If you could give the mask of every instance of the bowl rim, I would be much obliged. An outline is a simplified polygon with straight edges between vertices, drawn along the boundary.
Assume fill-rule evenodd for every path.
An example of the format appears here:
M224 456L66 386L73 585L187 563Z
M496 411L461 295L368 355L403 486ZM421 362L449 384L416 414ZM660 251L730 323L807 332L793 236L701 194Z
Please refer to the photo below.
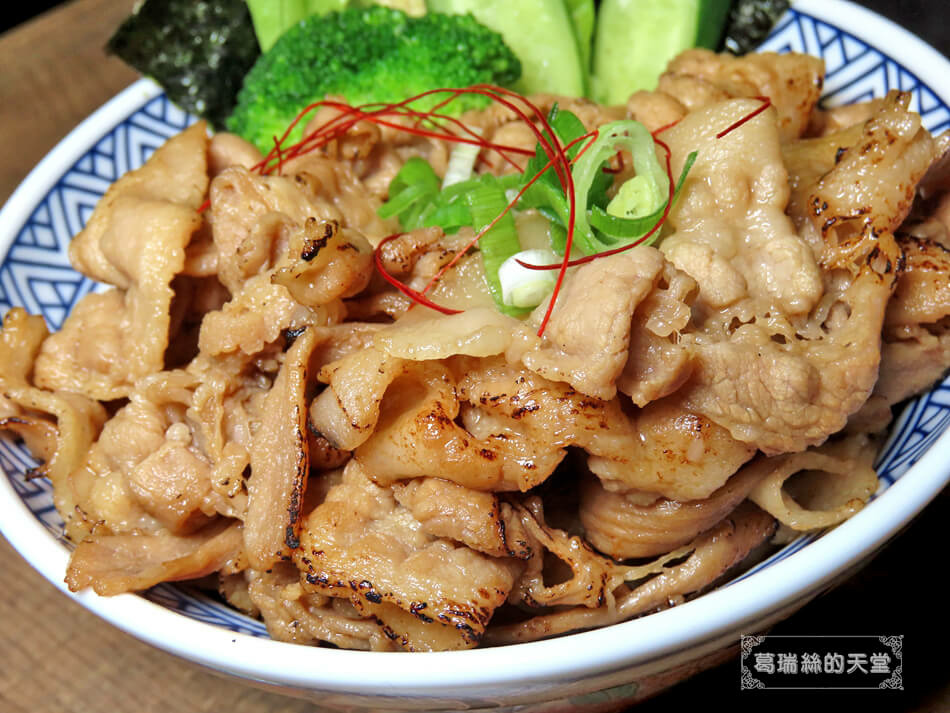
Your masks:
M769 566L767 577L763 571L673 608L620 624L541 641L469 651L417 653L408 656L292 645L240 633L184 617L132 593L105 598L88 591L69 593L63 579L69 552L26 507L6 477L0 479L0 530L20 554L57 588L106 621L156 647L216 670L283 686L366 696L405 696L417 698L482 697L486 687L544 685L544 698L552 698L575 681L648 663L754 625L763 616L823 589L857 562L878 550L950 482L950 427L941 434L911 469L887 489L887 496L872 501L861 512L797 552ZM84 120L43 159L14 192L0 213L0 254L5 255L19 230L55 183L103 134L162 91L152 80L138 80ZM794 0L793 9L835 26L844 14L852 24L847 31L873 47L886 47L950 106L950 60L906 30L871 11L846 0Z

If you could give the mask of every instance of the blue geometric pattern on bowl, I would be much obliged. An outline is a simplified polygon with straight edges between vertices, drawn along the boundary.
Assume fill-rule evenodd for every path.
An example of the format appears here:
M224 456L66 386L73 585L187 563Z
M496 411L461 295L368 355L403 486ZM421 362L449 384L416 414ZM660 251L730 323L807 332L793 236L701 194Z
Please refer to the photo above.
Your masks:
M950 108L912 72L891 58L844 30L794 10L788 12L776 26L760 49L777 52L801 52L820 57L825 61L826 70L822 102L823 106L837 106L885 96L888 91L894 89L912 93L911 109L921 114L923 125L934 135L950 127Z
M15 306L24 306L29 312L43 315L52 329L58 329L76 302L98 285L75 272L69 264L67 249L70 238L83 227L106 188L126 171L141 165L160 144L195 120L159 94L103 135L63 176L35 208L0 265L0 314ZM924 125L934 134L950 128L950 109L917 76L886 55L843 30L793 9L786 14L762 48L777 52L800 51L824 58L827 70L823 103L836 105L878 97L895 88L913 93L912 107L922 115ZM877 462L882 492L916 462L950 423L950 379L911 403L896 422ZM188 586L163 584L142 594L151 601L189 617L241 633L267 637L264 625L227 607ZM25 504L54 535L61 538L62 522L52 505L51 485L44 479L26 480L22 474L37 464L22 446L0 437L0 466ZM815 536L800 538L744 574L743 578L805 547Z

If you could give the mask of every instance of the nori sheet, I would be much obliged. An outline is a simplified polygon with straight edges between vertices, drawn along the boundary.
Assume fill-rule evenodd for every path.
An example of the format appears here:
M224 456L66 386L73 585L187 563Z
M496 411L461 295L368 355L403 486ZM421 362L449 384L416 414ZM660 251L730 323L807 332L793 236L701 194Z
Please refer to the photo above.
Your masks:
M170 99L181 107L208 120L214 128L221 129L233 109L244 77L261 53L245 0L146 0L118 28L106 45L106 51L117 56L144 75L151 77L163 87Z

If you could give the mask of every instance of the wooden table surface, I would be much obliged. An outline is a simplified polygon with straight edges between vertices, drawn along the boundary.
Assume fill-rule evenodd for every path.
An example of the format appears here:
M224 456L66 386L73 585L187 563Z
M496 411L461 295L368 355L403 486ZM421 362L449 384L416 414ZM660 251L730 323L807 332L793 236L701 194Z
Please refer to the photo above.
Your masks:
M179 713L218 711L229 713L294 713L311 709L307 704L217 676L142 643L96 618L57 590L32 569L0 537L0 713L98 713L102 712ZM133 0L74 0L0 37L0 204L31 169L79 121L138 77L134 72L101 50L110 32L131 9ZM944 543L949 499L945 494L862 574L783 624L785 632L814 634L905 634L905 691L886 698L861 697L861 709L931 713L950 711L950 688L942 659L935 658L947 643L946 586L935 579L946 559L944 551L934 552L934 543ZM731 662L647 703L641 711L680 710L699 701L714 700L735 710L759 709L763 702L739 695L737 665ZM817 697L797 696L795 704L824 710ZM774 709L782 700L774 697L766 704ZM836 697L838 705L855 702Z

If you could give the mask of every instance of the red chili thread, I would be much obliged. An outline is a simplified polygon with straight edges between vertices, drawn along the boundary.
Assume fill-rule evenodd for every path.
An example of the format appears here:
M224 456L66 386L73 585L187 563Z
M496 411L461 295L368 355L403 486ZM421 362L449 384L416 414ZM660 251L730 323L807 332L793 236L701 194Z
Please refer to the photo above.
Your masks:
M463 93L479 94L505 106L531 127L549 160L548 167L553 167L571 203L568 241L569 245L574 221L574 192L569 160L543 113L528 100L513 92L489 85L479 85L470 88L428 91L395 104L353 106L330 100L314 102L299 113L280 137L275 137L273 149L252 169L266 175L274 171L280 172L287 161L322 147L341 137L361 120L370 120L377 124L421 136L475 145L498 152L506 161L518 167L508 154L534 155L535 151L485 141L458 119L440 114L436 111ZM416 302L446 314L454 314L458 311L438 305L386 272L380 259L379 248L397 236L389 236L374 250L374 262L384 279ZM340 113L291 146L285 148L284 144L294 128L312 112L323 107L340 109ZM435 93L447 93L448 97L427 112L415 111L408 104ZM391 120L395 118L415 119L416 124L410 127ZM493 226L511 207L480 232L478 237ZM523 103L526 110L505 97L511 97ZM452 133L445 125L455 126L461 134ZM535 127L531 114L543 127ZM558 281L557 290L563 278L564 267ZM546 138L545 133L553 137L553 143ZM545 320L538 334L543 333ZM427 122L432 128L422 128Z
M612 174L616 175L622 172L624 168L624 162L622 152L618 151L615 156L617 163L616 167L610 165L606 166L602 169L604 173Z
M396 233L385 238L380 242L374 251L373 255L375 267L383 278L402 293L419 304L423 305L447 315L457 314L462 311L439 305L432 301L424 295L410 287L387 272L382 262L381 251L384 245L397 238L400 237L401 233Z
M498 98L499 103L512 108L520 115L532 129L544 151L553 162L553 167L564 189L569 207L569 212L565 246L565 255L544 316L537 333L541 338L550 319L565 277L574 236L576 217L576 195L570 161L556 134L542 113L524 97L505 89L496 88L500 93L516 97L532 108L545 131L539 131L530 120L508 102ZM553 142L553 146L548 140L548 135Z
M630 244L566 262L568 268L590 262L595 259L623 252L643 243L660 228L669 215L675 191L671 167L671 151L668 145L658 139L657 135L679 123L677 120L652 132L654 142L664 149L666 156L665 160L667 174L669 181L669 197L662 215L656 224L643 236ZM715 139L720 139L741 126L766 110L772 104L769 97L758 96L753 97L763 103L757 108L715 135ZM550 270L563 267L565 263L558 264L536 265L517 260L518 264L528 269L539 270ZM569 255L569 250L565 250L565 255Z
M651 136L655 137L659 134L664 132L680 123L681 119L677 119L651 132Z
M734 130L738 128L753 118L766 110L771 105L771 101L770 97L756 96L754 98L762 102L762 105L734 123L725 129L716 134L716 139L720 139Z
M532 179L532 183L549 168L553 168L564 190L569 203L567 250L569 256L576 216L575 193L570 159L543 113L527 99L513 92L489 85L478 85L465 89L451 90L454 97L464 93L473 93L485 96L507 108L528 125L548 158L546 166ZM382 246L398 236L394 235L382 240L374 252L374 262L381 275L398 290L416 302L437 310L445 314L453 314L459 311L438 305L386 272L382 264L380 250ZM566 266L562 266L549 306L538 332L541 337L548 321L566 272ZM509 211L517 200L517 196L498 217L482 230L468 246L454 256L450 265L458 261L479 238ZM495 147L476 136L470 139L449 134L450 140L463 141L493 148ZM419 128L393 125L397 129L410 131L419 135L429 135L433 133ZM360 114L385 125L378 116L379 112L370 113L357 109ZM433 90L401 102L401 106L439 90ZM511 147L501 147L502 151L515 149L519 152L531 155L535 152ZM434 117L431 112L420 112L412 115L429 119ZM301 148L293 148L287 152L298 156ZM308 139L326 129L325 125L317 129ZM524 104L524 108L511 101L508 96ZM343 123L348 129L357 119ZM383 111L390 111L394 105L388 105ZM424 289L429 289L438 275ZM445 134L439 133L438 138L447 138ZM443 274L448 265L439 274ZM536 126L534 121L542 126Z
M542 336L551 316L568 268L628 250L644 242L664 224L670 212L675 192L670 147L655 137L679 122L673 122L652 132L655 143L664 149L666 171L669 183L669 196L660 219L645 235L628 245L570 261L576 221L576 196L571 166L593 142L588 142L572 161L565 151L581 140L597 135L596 131L579 138L564 148L542 111L526 98L510 90L490 85L477 85L469 88L430 90L395 104L353 106L328 100L313 103L300 112L280 138L275 137L275 146L261 162L251 169L266 175L276 168L279 173L287 161L322 147L341 137L361 120L369 120L379 125L425 137L472 144L495 151L511 164L517 166L506 153L534 155L534 151L484 141L461 121L436 112L462 94L471 93L485 96L509 109L530 127L548 160L547 164L518 194L499 216L483 229L419 292L387 273L382 264L380 248L400 235L387 236L374 251L374 263L385 280L414 301L445 314L455 314L459 311L433 303L423 294L452 266L499 220L510 211L527 189L549 168L553 168L564 191L569 207L564 259L558 264L540 266L517 261L525 268L538 270L559 269L559 274L537 336ZM339 108L341 113L286 150L281 147L293 130L309 113L322 107ZM771 104L769 97L756 97L763 105L715 135L718 140L766 110ZM427 112L415 111L408 104L435 93L448 93L447 97ZM386 119L390 117L415 119L415 125L407 126ZM454 125L470 137L452 133L445 128L444 123ZM606 167L605 172L619 172L623 167L623 157L618 153L619 168ZM521 101L529 110L524 110L505 97ZM434 128L422 129L425 122ZM199 210L209 207L206 200ZM276 157L276 166L269 165Z
M570 160L543 112L526 98L508 90L490 85L477 85L466 89L452 90L458 93L473 93L486 96L510 110L530 127L538 143L549 159L541 174L550 167L554 169L567 199L569 206L565 264L572 244L576 215L576 199ZM538 330L538 335L542 336L553 309L567 269L566 264L561 267L547 311ZM455 255L449 265L456 263L488 228L494 225L500 216L476 236L465 249ZM523 103L523 107L508 99L509 97ZM414 296L397 286L405 295ZM512 208L510 204L502 215ZM421 293L411 291L421 297ZM541 126L536 126L534 121L538 122ZM381 263L377 259L377 267ZM439 274L443 274L446 267Z
M663 148L665 152L665 166L669 184L669 195L663 213L654 226L640 238L627 245L568 261L567 266L572 267L588 263L598 258L616 254L629 250L641 244L654 234L663 224L669 215L675 192L674 183L671 166L671 150L667 144L654 137L654 142ZM524 262L519 259L515 261L524 268L535 270L551 270L563 267L564 261L560 264L536 265ZM565 256L569 256L569 249L565 249Z
M480 240L482 236L486 233L505 215L512 210L524 194L551 166L553 162L549 160L518 192L502 212L494 220L479 231L462 249L458 250L451 260L436 273L422 291L423 295L450 269ZM578 143L591 137L596 136L596 132L590 132L570 142L564 149L568 150Z
M281 137L276 140L276 148L271 150L253 169L265 174L280 170L287 161L322 147L341 137L361 120L369 120L379 125L420 136L453 142L477 145L484 149L495 150L507 162L515 168L521 168L508 154L533 155L533 151L518 147L485 141L458 118L437 113L435 109L424 112L413 109L408 104L435 93L448 93L449 97L438 104L436 108L442 107L452 99L464 93L470 93L467 89L443 90L429 91L394 104L368 104L354 107L342 102L327 100L315 102L302 110ZM292 146L281 148L294 128L310 113L324 107L340 109L341 113L326 122ZM416 126L397 123L396 118L415 120ZM461 133L452 133L446 126L452 126ZM430 123L431 129L422 128L422 123ZM277 159L277 165L271 165Z

